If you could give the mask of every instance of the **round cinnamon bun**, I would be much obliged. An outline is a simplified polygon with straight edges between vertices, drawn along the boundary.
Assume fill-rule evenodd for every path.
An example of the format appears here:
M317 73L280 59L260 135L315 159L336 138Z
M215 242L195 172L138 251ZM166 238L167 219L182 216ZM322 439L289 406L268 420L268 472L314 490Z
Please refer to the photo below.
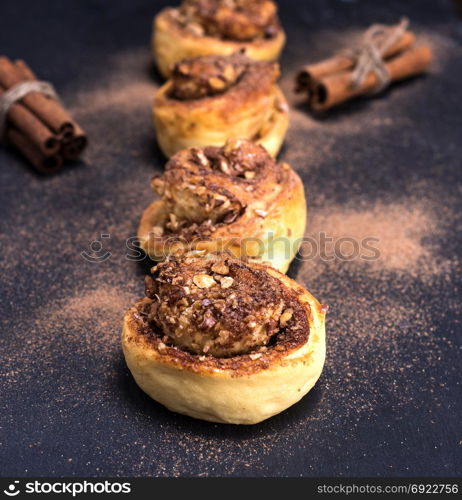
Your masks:
M164 174L153 178L152 187L162 197L150 205L143 213L138 230L138 236L141 248L154 260L162 260L171 253L184 252L196 249L210 251L227 251L238 257L258 259L285 273L298 250L304 234L306 219L306 204L303 184L296 172L286 163L279 164L260 146L245 140L229 140L224 147L189 148L173 156L167 163Z
M171 78L157 92L154 100L153 115L158 143L164 154L168 157L187 147L196 146L221 146L230 138L247 138L261 144L275 157L279 151L289 124L288 106L285 97L276 83L279 76L278 63L252 61L242 53L237 53L230 56L208 56L184 60L176 65Z
M243 261L224 254L208 254L204 256L187 255L180 258L172 257L152 269L152 275L146 278L146 297L127 312L124 319L122 342L126 362L137 384L151 397L173 411L208 421L239 424L254 424L281 412L301 399L314 385L320 376L325 358L325 307L320 305L310 293L285 275L265 265Z
M229 55L244 47L251 59L269 61L278 59L285 42L285 35L278 20L276 3L271 0L184 0L178 8L165 8L154 19L152 42L152 47L159 71L165 78L169 77L174 64L186 58L208 55Z

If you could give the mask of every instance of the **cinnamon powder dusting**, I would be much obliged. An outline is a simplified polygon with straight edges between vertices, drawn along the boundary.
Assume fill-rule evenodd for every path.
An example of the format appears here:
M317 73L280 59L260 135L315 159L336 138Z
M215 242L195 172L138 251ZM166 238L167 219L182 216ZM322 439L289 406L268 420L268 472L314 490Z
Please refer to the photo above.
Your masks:
M345 266L371 273L379 273L383 271L405 272L406 274L427 279L444 271L449 265L448 260L438 261L433 257L431 244L427 240L441 232L434 214L431 209L418 202L404 203L399 201L394 203L377 203L356 209L351 209L338 206L321 208L309 219L306 235L309 239L302 246L300 251L302 260L305 256L309 256L315 247L325 252L325 256L319 254L303 263L303 275L310 279L317 277L325 271L326 267L337 268ZM322 234L326 237L323 245Z
M13 384L19 388L23 384L27 385L34 383L37 371L54 364L60 357L71 351L75 360L84 367L98 359L102 362L97 370L100 377L109 370L108 361L119 348L119 334L121 322L121 315L135 300L136 296L118 287L103 284L93 289L76 289L73 295L59 299L45 305L35 312L31 323L28 318L23 319L25 329L28 333L20 347L14 350L8 358L3 361L4 372L0 375L8 385ZM76 374L67 373L68 386L60 389L73 392L73 397L79 398L79 382ZM63 378L63 374L54 374L58 381Z

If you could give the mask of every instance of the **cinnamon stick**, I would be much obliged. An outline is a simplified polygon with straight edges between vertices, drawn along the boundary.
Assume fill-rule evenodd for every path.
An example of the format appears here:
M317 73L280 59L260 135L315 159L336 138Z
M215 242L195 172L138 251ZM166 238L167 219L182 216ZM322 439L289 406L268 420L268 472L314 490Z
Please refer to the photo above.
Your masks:
M68 117L59 127L59 137L63 145L62 150L64 158L73 160L78 158L86 147L88 142L85 132L61 107L61 119L64 115ZM18 70L21 77L27 80L37 80L37 78L33 72L23 60L16 60L14 64ZM55 112L55 119L58 115ZM55 104L60 104L53 100Z
M7 113L5 138L23 154L32 164L35 168L45 173L51 173L61 167L64 159L78 159L87 144L87 137L82 129L63 108L59 100L45 95L38 91L33 91L28 93L9 107ZM37 81L36 76L24 61L18 60L13 63L7 57L0 57L0 99L7 90L25 82Z
M56 133L60 133L63 127L73 127L72 120L68 114L56 100L45 96L38 92L31 92L24 97L21 101L27 107L50 128ZM15 65L6 57L0 57L0 85L7 89L17 84L34 78L28 78L25 63L20 63L19 68Z
M352 71L344 71L336 74L332 74L318 80L312 81L309 98L309 104L311 108L316 111L323 111L354 97L368 93L374 90L379 83L377 75L372 71L359 86L355 88L351 85ZM432 56L431 50L426 44L403 51L394 57L385 61L387 69L390 75L390 80L393 82L417 75L425 71L431 62Z
M35 168L42 173L47 174L51 174L57 171L61 167L63 162L62 157L58 154L50 154L46 155L25 135L15 128L9 127L7 131L6 137L9 143L16 147L24 157L26 157Z
M304 66L299 72L296 77L296 86L295 91L299 93L301 92L308 91L311 86L313 81L321 79L329 75L334 74L354 68L355 63L354 59L344 54L339 54L331 58L309 65ZM414 43L415 39L414 33L410 31L406 31L400 39L389 47L383 54L385 59L391 57L408 48Z
M75 136L69 141L63 144L61 148L61 152L64 159L73 160L78 159L85 148L87 144L87 140L85 135L80 134Z
M87 137L85 133L81 127L74 121L74 132L72 137L69 142L63 144L63 154L65 159L73 160L78 158L86 147L88 143Z
M53 130L65 139L72 137L76 124L70 116L62 107L60 103L54 99L49 98L39 93L34 92L29 94L24 98L24 102ZM19 81L36 81L37 77L26 63L22 60L15 60L14 65ZM1 68L1 58L0 59L0 70Z
M59 139L32 113L20 103L15 103L10 108L8 114L8 120L23 134L28 137L31 143L45 156L52 155L58 151L60 147ZM4 90L0 85L0 97L4 94Z

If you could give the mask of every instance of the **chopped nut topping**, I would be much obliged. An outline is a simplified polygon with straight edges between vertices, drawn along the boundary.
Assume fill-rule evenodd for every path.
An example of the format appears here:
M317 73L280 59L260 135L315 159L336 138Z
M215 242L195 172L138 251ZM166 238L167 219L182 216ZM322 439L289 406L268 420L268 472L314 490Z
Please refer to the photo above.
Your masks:
M224 173L227 174L229 174L230 171L228 163L223 159L221 159L219 163L220 170Z
M234 279L231 277L223 277L221 280L221 288L225 288L224 289L231 287L233 285Z
M203 148L193 147L176 154L168 163L163 177L164 191L171 193L170 199L163 195L166 207L166 221L159 225L164 227L163 235L160 229L155 229L156 234L164 238L170 234L178 235L188 242L206 239L225 225L231 225L243 215L249 203L253 203L252 191L260 190L264 193L267 189L267 183L263 186L251 179L259 179L267 168L269 178L278 183L281 176L280 168L263 148L250 141L239 139L230 139L224 147L210 146ZM260 209L255 213L251 208L251 213L262 218L267 216L265 204L255 206ZM225 149L232 150L229 154L225 154ZM176 246L176 238L171 244ZM231 179L223 179L229 175ZM240 181L247 178L245 182Z
M238 216L238 213L236 212L231 211L224 217L223 222L226 224L230 224L236 220Z
M231 65L227 65L223 71L223 75L228 81L232 81L234 80L236 76L236 72L233 66Z
M206 167L209 165L209 161L207 157L205 155L202 150L198 149L193 149L192 148L191 153L193 157L201 166Z
M163 235L164 231L164 228L160 226L155 226L152 228L152 232L155 237L159 237Z
M228 255L218 255L213 253L202 258L187 256L173 256L157 266L152 277L146 278L146 294L150 299L142 309L146 316L145 321L152 324L159 334L159 339L168 347L181 349L201 355L205 354L224 358L235 355L258 354L262 352L260 348L270 344L272 349L284 340L284 333L292 332L295 327L293 317L296 310L291 298L278 285L278 281L260 269L250 269L243 262ZM185 285L189 285L190 289L187 294Z
M226 144L225 143L224 150L225 154L229 154L235 150L240 148L243 143L243 141L239 139L229 139Z
M223 263L218 261L219 262L214 263L211 268L212 271L218 274L227 275L229 272L229 267L227 266Z
M292 317L294 312L292 308L289 308L285 310L280 317L280 324L281 328L285 328Z
M170 213L169 216L169 221L166 225L167 228L174 231L179 227L178 221L176 216L174 213Z
M192 31L190 26L197 26L201 29L203 34L239 42L251 41L257 39L273 38L278 33L279 27L276 4L271 0L184 0L179 9L174 10L172 16L186 29Z
M186 25L187 29L192 33L198 36L203 36L204 34L204 29L198 24L194 23L190 23Z
M253 360L254 360L258 359L262 357L262 354L260 353L252 353L254 354L250 354L249 357Z
M195 249L190 252L190 254L194 256L194 257L198 256L202 256L206 254L207 252L207 250L205 249Z
M231 204L230 200L226 198L224 200L224 198L220 196L215 199L215 207L221 207L222 211L223 210L229 207Z
M226 56L210 55L185 59L173 67L172 72L171 85L169 89L169 97L181 100L192 100L207 97L212 97L227 90L237 83L239 78L252 62L243 54L237 53Z
M205 329L209 329L213 328L216 324L217 322L211 311L206 311L204 315L202 324L199 326Z
M200 288L209 288L215 285L216 285L216 283L214 279L210 275L204 274L198 274L193 277L193 280L194 284Z
M208 80L208 84L211 85L209 86L216 90L221 90L225 88L227 84L226 83L224 80L218 77L213 77Z
M151 305L148 316L150 320L151 320L155 319L159 306L159 302L153 302Z
M185 75L189 74L190 70L190 68L187 64L181 63L178 66L178 70L181 74Z
M269 213L265 211L260 209L256 209L255 212L259 217L266 218L268 214Z

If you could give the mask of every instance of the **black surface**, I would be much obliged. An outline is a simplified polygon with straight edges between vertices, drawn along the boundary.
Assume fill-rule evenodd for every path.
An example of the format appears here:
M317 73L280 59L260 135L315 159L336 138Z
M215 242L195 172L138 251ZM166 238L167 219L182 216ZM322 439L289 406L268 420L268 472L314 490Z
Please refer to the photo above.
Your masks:
M145 396L135 385L123 361L119 343L120 319L124 308L143 292L142 279L147 266L126 260L125 238L135 234L138 216L152 198L148 182L155 171L161 171L163 161L155 145L150 116L151 93L159 83L150 61L149 42L151 18L167 2L145 1L4 1L0 8L0 50L12 58L23 57L38 74L54 83L65 101L89 133L91 144L83 163L77 163L49 179L38 176L12 151L0 149L1 223L1 405L0 470L2 475L65 475L302 476L313 475L378 476L457 475L461 468L460 309L461 182L462 132L462 26L450 1L282 1L281 16L289 38L282 62L284 91L290 96L293 73L300 64L329 55L344 32L357 32L373 22L393 22L407 14L418 32L432 43L438 56L432 75L401 84L376 99L348 105L315 122L301 107L294 107L292 125L281 158L291 162L305 180L311 217L330 206L351 208L419 199L438 220L438 230L421 243L432 248L421 268L443 261L449 264L433 274L324 263L311 279L306 264L295 264L289 273L331 306L327 327L329 348L325 370L315 389L296 406L253 428L215 425L172 414ZM112 235L104 244L114 256L100 265L85 262L79 253L103 232Z

